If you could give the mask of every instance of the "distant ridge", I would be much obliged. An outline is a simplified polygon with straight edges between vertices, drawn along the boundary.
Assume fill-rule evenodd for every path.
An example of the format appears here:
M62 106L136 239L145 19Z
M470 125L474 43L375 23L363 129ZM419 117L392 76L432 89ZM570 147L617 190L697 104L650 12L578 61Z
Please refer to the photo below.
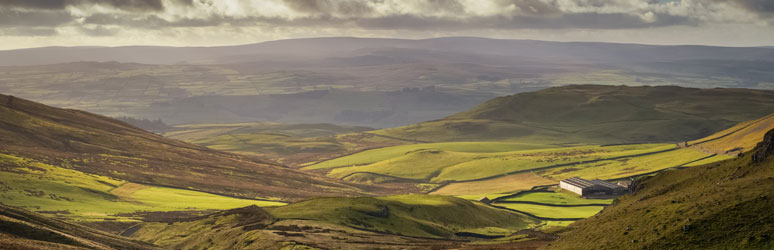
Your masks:
M0 66L38 65L85 61L112 61L149 64L228 63L322 58L329 57L344 57L370 54L375 51L404 50L422 50L494 55L505 57L541 58L553 60L567 60L581 62L633 62L687 60L774 60L774 51L761 47L723 47L686 45L670 46L590 42L556 42L529 40L514 40L468 37L450 37L416 40L375 38L331 37L290 39L243 45L210 47L133 46L109 47L88 46L80 47L45 47L0 51Z
M472 109L438 120L371 132L387 136L435 142L452 141L476 141L487 140L574 144L601 144L663 142L681 142L705 137L741 122L759 118L774 112L774 91L745 89L702 89L671 86L644 86L640 87L593 85L570 85L492 99Z

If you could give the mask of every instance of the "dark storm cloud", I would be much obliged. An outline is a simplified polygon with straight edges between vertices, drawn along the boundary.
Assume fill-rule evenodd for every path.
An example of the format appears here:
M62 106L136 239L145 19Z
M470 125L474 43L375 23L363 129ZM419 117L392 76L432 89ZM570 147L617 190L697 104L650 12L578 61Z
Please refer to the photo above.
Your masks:
M462 3L457 0L429 0L425 2L427 11L434 11L432 10L443 11L453 13L465 13L465 7Z
M68 13L60 11L47 11L49 10L41 11L13 10L0 8L0 27L54 27L69 23L73 21L73 17Z
M284 4L290 8L299 12L306 13L332 15L360 15L367 14L373 11L366 1L356 0L283 0Z
M535 15L554 15L562 13L562 11L559 7L557 1L552 1L546 2L539 0L500 0L499 3L502 7L514 6L518 8L520 12L524 14Z
M69 6L80 6L97 5L106 6L118 9L130 11L160 11L164 9L162 0L2 0L0 2L0 6L7 8L13 7L16 8L32 9L55 10L61 10ZM181 1L181 3L192 2L189 0Z
M774 0L714 0L720 2L728 2L743 8L751 12L766 15L770 15L768 16L774 15Z
M420 17L407 15L376 18L358 19L355 23L361 27L369 29L406 29L429 30L435 29L442 30L491 29L570 29L574 28L595 29L626 29L660 27L678 25L695 25L699 22L686 17L665 15L656 15L656 20L652 22L645 21L639 17L620 13L609 14L587 13L575 13L573 14L565 14L555 17L526 16L506 17L481 17L464 20Z
M118 29L114 29L106 28L101 26L97 26L94 28L80 27L79 29L80 33L81 33L88 36L97 37L103 37L116 35L119 31Z
M9 28L0 30L0 35L7 36L25 36L29 37L44 36L54 36L60 34L55 30L57 29L47 28L23 27L16 28Z
M496 14L479 14L475 12L478 2L451 0L404 1L396 0L276 0L276 3L283 4L293 15L262 12L260 8L252 9L243 5L246 14L232 15L216 8L219 0L175 0L171 1L155 0L0 0L0 27L46 27L51 28L71 26L90 36L103 36L115 34L115 28L138 29L149 29L228 26L235 27L257 26L280 27L324 27L329 28L356 27L361 29L386 30L396 29L411 30L522 29L631 29L686 25L698 25L713 19L689 14L677 15L663 9L670 3L689 3L681 0L641 0L647 5L634 8L617 0L579 0L569 1L547 0L490 0L495 7ZM727 3L736 8L758 13L761 19L774 15L774 0L708 0L707 4ZM95 5L121 11L94 12L90 7ZM240 6L241 1L232 1L231 6ZM171 8L163 3L186 8ZM99 28L85 29L83 25ZM82 11L71 11L79 7Z

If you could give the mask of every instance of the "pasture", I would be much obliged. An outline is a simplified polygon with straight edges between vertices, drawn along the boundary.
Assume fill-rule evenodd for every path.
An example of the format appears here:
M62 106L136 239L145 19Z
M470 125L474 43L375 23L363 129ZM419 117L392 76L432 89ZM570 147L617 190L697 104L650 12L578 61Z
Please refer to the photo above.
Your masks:
M117 220L137 219L132 213L159 211L200 211L218 209L227 209L251 205L266 206L279 206L285 204L281 202L248 200L215 195L196 191L143 185L112 178L90 174L54 166L11 155L0 154L0 165L4 166L0 180L0 202L9 205L23 207L31 210L77 220L99 220L106 219Z
M587 146L532 149L520 149L525 145L503 143L477 142L469 143L415 144L369 150L329 161L309 166L303 169L310 170L325 168L332 168L327 175L338 178L346 178L354 174L369 173L389 176L423 182L436 183L473 181L563 166L626 157L637 157L675 149L675 145L667 144L648 144L605 146ZM344 166L333 167L344 162L359 162L365 165Z

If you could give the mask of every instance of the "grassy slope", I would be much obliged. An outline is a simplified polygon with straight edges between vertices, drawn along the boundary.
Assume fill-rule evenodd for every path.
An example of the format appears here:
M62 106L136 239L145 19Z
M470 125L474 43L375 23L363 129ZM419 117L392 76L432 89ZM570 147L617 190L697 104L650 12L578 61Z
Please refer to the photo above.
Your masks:
M365 132L372 129L364 127L344 126L329 124L288 124L266 123L241 123L239 124L196 124L175 126L176 131L164 134L170 138L177 139L218 150L238 153L249 154L277 159L282 162L291 164L311 158L322 157L331 154L341 154L361 149L356 144L350 143L346 140L335 135Z
M0 248L7 249L133 249L137 250L146 249L160 249L155 246L81 226L49 218L44 215L0 204Z
M285 205L280 202L250 200L220 196L201 192L163 187L154 187L67 169L0 153L0 163L3 167L4 174L0 180L0 202L9 205L17 206L32 210L54 214L62 218L91 221L104 219L117 220L137 219L135 212L164 211L193 211L217 209L227 209L249 205L270 206Z
M748 151L753 149L767 131L774 127L774 115L769 115L758 119L744 122L732 127L701 139L689 142L689 148L713 154L724 154L729 153L734 155L740 152Z
M747 156L692 168L665 172L643 180L635 194L621 197L616 205L609 207L597 216L575 223L565 230L558 241L552 244L551 249L629 249L636 248L661 249L769 249L774 247L774 240L772 240L774 219L770 210L774 202L772 198L774 194L774 159L770 158L761 163L753 163L749 153Z
M565 191L560 191L556 192L535 192L525 193L503 199L499 201L523 201L543 203L549 204L572 205L601 204L608 204L612 203L612 199L588 199L582 198L576 194Z
M341 166L333 168L328 174L333 177L344 178L356 173L372 173L427 182L439 183L449 181L465 181L502 175L519 171L524 171L557 165L632 155L637 155L671 149L675 145L665 144L652 144L605 146L586 146L542 149L520 150L519 144L477 142L479 143L458 143L420 144L374 149L310 166L304 169L313 169L324 168L348 162L372 162L374 163L358 166ZM438 145L451 145L456 147L447 150L437 150ZM469 147L458 147L462 144Z
M398 146L374 149L326 161L320 162L304 169L308 170L332 168L345 166L369 164L405 155L417 151L430 150L471 153L488 153L503 152L523 150L545 148L551 148L556 146L516 143L482 142L453 142L449 143L428 143L404 145Z
M701 138L740 122L757 118L774 112L774 92L758 90L738 89L696 89L666 86L654 87L641 87L582 85L554 88L492 99L470 110L439 120L401 127L376 131L375 133L396 137L436 142L482 140L542 143L588 143L595 144L680 141Z
M539 222L520 214L453 197L404 195L370 198L319 198L295 203L283 208L278 207L265 210L255 207L230 210L191 220L183 220L172 223L144 223L131 237L171 248L218 248L241 249L278 249L289 246L302 245L319 247L323 249L434 249L460 248L461 242L448 240L472 239L454 235L458 232L467 232L491 235L506 235L535 225Z
M469 232L500 235L526 228L537 221L523 215L493 208L458 198L439 196L409 195L372 198L326 198L309 200L282 207L270 208L269 211L278 218L291 219L306 219L322 221L373 231L392 233L411 236L453 238L455 232Z
M474 199L484 196L491 198L498 196L523 190L528 190L535 186L556 184L556 181L542 177L531 172L527 173L508 175L503 177L486 180L466 182L452 183L444 186L431 193L441 195L460 195Z
M246 197L275 197L283 199L296 199L318 195L361 193L358 189L338 181L296 171L256 158L221 152L148 133L112 119L79 111L54 108L17 98L0 95L0 116L4 117L0 123L0 152L87 173L141 183L185 188L222 194Z

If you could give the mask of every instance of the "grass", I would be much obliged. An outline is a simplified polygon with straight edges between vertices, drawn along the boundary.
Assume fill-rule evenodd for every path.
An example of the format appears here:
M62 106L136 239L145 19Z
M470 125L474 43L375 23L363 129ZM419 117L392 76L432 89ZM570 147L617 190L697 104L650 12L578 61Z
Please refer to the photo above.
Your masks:
M373 129L367 127L345 126L326 124L289 124L267 123L238 123L234 124L188 124L175 126L176 131L166 133L165 136L209 147L214 149L232 152L272 156L282 156L301 153L325 153L351 150L347 144L339 140L333 135L362 132Z
M41 214L0 204L0 246L5 249L89 249L97 246L110 249L157 249L157 247L151 244L125 238L114 234L51 218Z
M770 249L774 246L769 235L774 235L774 217L771 212L771 208L774 204L774 181L774 161L770 158L761 163L752 163L750 153L743 157L728 160L680 170L667 171L643 180L641 189L635 194L620 197L618 203L609 207L602 213L597 216L576 222L560 232L562 236L548 248L551 249L598 249L602 248L619 249L647 248L652 249Z
M756 146L756 145L767 131L774 127L774 115L769 115L758 119L741 123L728 129L716 133L710 136L697 140L689 142L690 148L696 150L708 153L721 155L729 153L733 155L750 150Z
M228 196L251 198L298 200L309 197L336 194L346 195L365 194L358 188L342 182L304 173L283 167L275 162L256 157L227 153L167 138L135 128L117 120L81 111L61 109L47 106L27 100L0 95L0 114L4 123L0 127L0 135L5 153L36 160L60 167L101 176L105 176L137 183L146 183L151 185L196 190Z
M411 125L374 131L383 135L432 142L467 141L513 141L543 144L599 144L665 142L695 140L732 126L737 123L757 118L774 112L774 100L768 92L734 89L694 89L669 86L642 87L589 85L575 85L541 90L536 92L527 92L493 99L469 110L442 119Z
M583 198L576 194L562 190L555 192L534 192L519 194L519 195L500 200L501 201L524 201L542 203L547 204L570 205L599 204L611 204L613 200L611 199L589 199Z
M528 190L535 186L554 184L557 182L544 178L533 173L524 173L522 174L508 175L503 177L487 180L467 182L451 183L433 192L432 194L445 195L465 196L467 198L476 199L486 195L490 200L494 196L517 192L523 190Z
M585 218L590 217L596 214L604 208L603 206L594 206L572 207L556 207L539 205L527 204L503 203L498 203L495 205L529 213L539 217L560 219L571 218Z
M374 163L402 156L415 151L443 151L465 153L490 153L514 151L555 147L556 146L547 145L516 143L488 142L454 142L450 143L438 143L414 144L374 149L318 163L305 168L305 170L325 169L356 165L362 165Z
M503 234L531 227L539 222L522 215L453 197L426 195L407 195L371 198L321 198L295 203L282 207L268 208L269 212L276 217L282 219L304 219L321 221L374 231L413 236L440 238L452 238L455 232L495 232L499 234Z
M652 144L605 146L586 146L508 151L504 152L474 152L482 149L475 147L471 147L468 152L461 152L425 149L423 144L410 145L370 150L355 155L344 157L331 161L345 161L341 158L358 159L368 159L372 156L376 159L385 159L371 164L356 166L334 168L329 172L329 176L343 178L358 173L373 173L425 182L439 183L449 181L463 181L474 180L555 165L631 155L635 155L666 150L676 147L670 144ZM487 151L502 150L507 150L508 148L497 147ZM305 168L314 169L326 163L322 163ZM468 146L485 145L487 143L475 143ZM414 151L405 151L405 149L420 148ZM456 143L447 143L458 147ZM384 157L397 155L391 158Z
M615 179L662 170L688 163L701 159L709 155L698 151L687 149L680 149L667 152L638 157L625 158L571 166L547 170L539 174L555 180L559 180L578 176L583 178L600 179Z
M143 211L166 211L227 209L249 205L270 206L285 205L281 202L261 201L233 198L194 191L163 187L154 187L132 183L117 179L90 174L54 166L11 155L0 154L0 165L5 167L0 178L0 203L22 207L36 211L46 211L70 219L81 220L120 219L133 219L132 213Z

